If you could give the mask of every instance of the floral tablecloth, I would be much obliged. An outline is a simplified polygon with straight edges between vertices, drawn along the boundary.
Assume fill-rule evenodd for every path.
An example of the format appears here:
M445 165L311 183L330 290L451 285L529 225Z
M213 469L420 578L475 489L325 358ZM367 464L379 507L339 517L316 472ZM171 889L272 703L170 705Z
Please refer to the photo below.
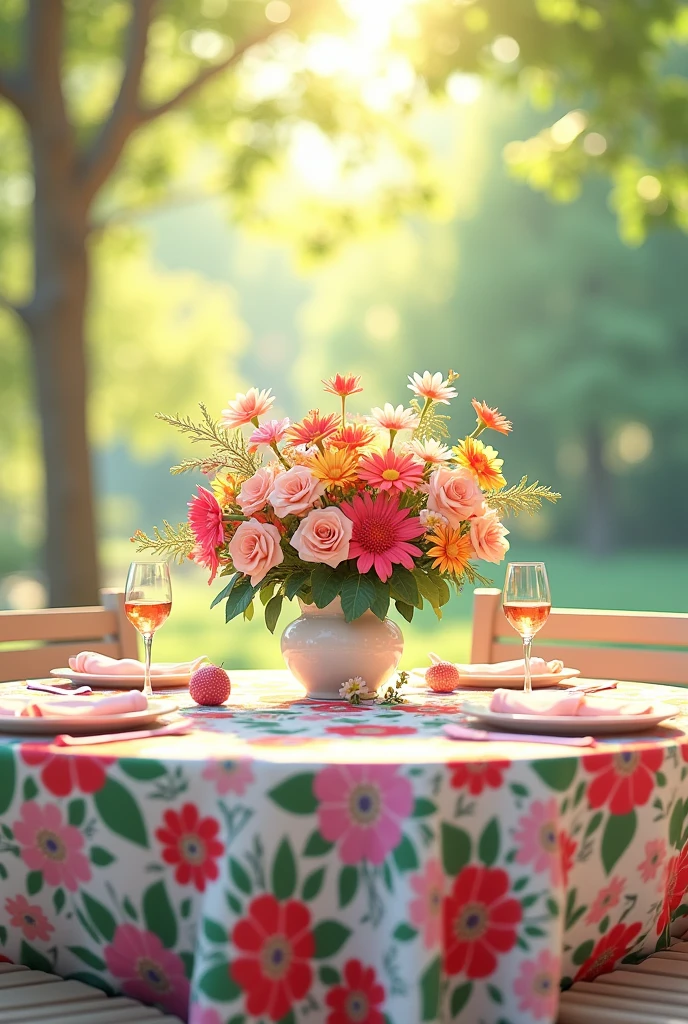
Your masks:
M409 1024L459 1020L468 1024L548 1024L556 1019L559 982L593 978L621 959L646 954L667 944L671 920L688 913L688 716L642 737L604 741L591 750L521 743L452 742L441 734L464 695L434 696L417 687L407 705L378 708L309 703L285 673L235 673L232 697L223 709L199 709L180 696L195 725L190 735L68 749L37 740L0 738L0 956L125 993L199 1024ZM652 695L688 707L688 689L652 686ZM647 694L647 686L623 684L627 694Z

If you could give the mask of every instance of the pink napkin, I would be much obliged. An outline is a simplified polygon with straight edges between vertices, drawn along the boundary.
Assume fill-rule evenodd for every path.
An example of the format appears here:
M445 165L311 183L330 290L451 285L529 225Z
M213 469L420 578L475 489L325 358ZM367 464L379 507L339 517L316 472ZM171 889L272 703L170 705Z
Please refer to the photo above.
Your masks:
M71 736L67 734L58 735L53 742L58 746L84 746L114 742L121 742L131 740L139 740L172 735L183 734L191 730L193 723L189 720L181 720L153 729L132 731L90 736Z
M86 651L69 658L69 667L75 672L106 675L142 675L144 671L144 664L134 659L115 659L93 652ZM209 659L203 655L190 662L174 663L155 663L151 665L151 674L156 676L165 675L190 675Z
M594 746L596 742L594 738L589 736L583 737L565 737L534 735L523 733L493 732L452 724L448 724L443 727L444 732L450 739L473 741L517 742L538 743L543 743L568 746Z
M460 674L465 675L506 675L523 676L525 670L523 658L518 660L487 664L456 664ZM531 657L531 675L542 675L558 673L563 667L563 663L559 661L547 662L538 657Z
M543 716L573 716L590 717L650 714L653 708L652 704L641 701L624 701L620 699L591 696L587 696L583 693L567 692L560 693L545 691L526 693L503 689L494 690L489 706L490 710L498 713L525 714Z
M147 709L148 701L142 692L136 690L95 700L67 697L63 699L26 703L21 706L0 705L0 716L45 717L85 716L90 717L108 715L118 715Z

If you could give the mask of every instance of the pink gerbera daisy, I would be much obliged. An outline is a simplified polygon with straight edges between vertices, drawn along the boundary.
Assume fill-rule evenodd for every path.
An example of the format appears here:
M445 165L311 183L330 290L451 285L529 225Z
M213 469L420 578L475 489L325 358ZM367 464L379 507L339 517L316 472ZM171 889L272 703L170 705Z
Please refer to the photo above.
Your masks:
M433 374L426 370L422 376L416 372L408 377L410 383L406 386L416 395L443 404L449 404L449 400L457 397L457 391L450 384L450 379L444 380L441 371ZM452 377L450 370L450 378ZM455 379L457 375L452 378Z
M396 489L402 491L415 488L422 482L424 465L410 454L402 455L397 455L392 449L388 449L383 455L372 453L361 460L358 470L358 476L380 491Z
M199 485L198 494L188 503L189 511L188 519L191 529L196 541L195 560L207 566L211 571L210 584L215 577L219 563L216 549L223 544L225 540L222 509L213 493Z
M281 441L290 425L290 419L287 417L281 420L274 419L267 422L255 429L249 438L249 452L254 453L261 445L271 446Z
M303 444L310 445L329 437L337 431L340 425L340 418L336 413L323 416L317 410L310 410L307 416L299 423L293 424L286 433L287 440L294 446Z
M255 422L256 426L258 418L268 412L275 400L275 396L270 395L271 389L258 391L254 386L248 390L246 394L238 393L235 399L228 403L228 408L222 411L220 422L222 426L232 429L239 427L250 422Z
M418 414L412 409L406 409L400 404L396 408L389 403L386 403L383 409L378 407L372 409L372 416L379 426L396 432L400 430L409 429L413 430L418 426L419 420Z
M413 568L413 557L422 555L421 549L407 541L421 535L425 531L417 517L409 517L409 508L400 509L398 496L378 495L374 500L368 492L354 498L351 503L343 503L340 510L354 523L349 550L349 557L358 559L357 566L359 573L366 573L372 567L383 582L391 576L394 563L399 563L409 569Z

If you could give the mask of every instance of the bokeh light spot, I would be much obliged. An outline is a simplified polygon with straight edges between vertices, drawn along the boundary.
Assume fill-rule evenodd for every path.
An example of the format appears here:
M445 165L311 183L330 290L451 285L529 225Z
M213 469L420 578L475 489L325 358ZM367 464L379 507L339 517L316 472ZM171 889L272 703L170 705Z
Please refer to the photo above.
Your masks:
M452 101L458 104L468 105L476 101L480 96L482 92L482 81L477 75L465 74L454 72L447 78L446 85L446 90L449 97Z
M595 132L591 132L586 135L583 141L583 149L588 155L595 156L600 156L607 150L607 140L602 134Z
M499 36L494 41L491 48L492 54L496 60L502 63L511 63L518 59L520 52L520 47L517 41L509 36Z
M659 198L662 190L661 182L655 176L649 175L645 175L638 180L636 187L636 191L640 198L647 202L651 202Z
M291 14L291 6L283 0L270 0L265 9L265 15L268 20L274 23L279 24L287 21Z

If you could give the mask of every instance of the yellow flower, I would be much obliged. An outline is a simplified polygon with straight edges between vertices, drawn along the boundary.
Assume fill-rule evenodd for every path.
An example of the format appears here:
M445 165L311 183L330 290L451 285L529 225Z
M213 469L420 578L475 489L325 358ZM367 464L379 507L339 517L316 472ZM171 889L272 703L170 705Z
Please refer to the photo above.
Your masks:
M459 464L469 468L475 473L480 487L489 490L498 490L505 486L506 481L501 472L503 460L498 458L498 452L490 446L486 446L483 442L469 436L453 449L456 460Z
M240 485L236 479L228 473L222 474L217 473L211 485L212 491L221 507L224 507L231 504L235 504L237 495Z
M473 553L469 534L461 535L460 531L448 525L440 524L435 529L427 538L433 546L427 551L430 557L434 558L433 568L439 568L441 573L450 573L458 576L463 573Z
M354 484L357 478L357 455L345 449L331 449L314 456L310 462L310 469L314 475L325 483L328 488L337 486L344 487Z

